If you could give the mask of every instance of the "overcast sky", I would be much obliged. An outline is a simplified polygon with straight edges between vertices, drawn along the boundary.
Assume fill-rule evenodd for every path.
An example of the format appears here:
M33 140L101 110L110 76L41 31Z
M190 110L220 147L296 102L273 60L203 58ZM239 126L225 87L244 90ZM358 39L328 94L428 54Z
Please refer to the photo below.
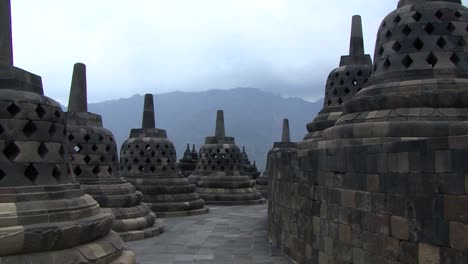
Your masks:
M351 16L359 13L363 20L366 53L373 54L377 29L383 18L397 6L396 0L170 0L12 0L15 65L42 76L46 95L67 104L72 70L74 62L85 62L88 72L88 97L90 102L127 97L139 93L162 93L176 90L194 91L240 87L254 87L273 92L286 97L294 96L312 100L322 97L325 81L329 71L337 66L341 55L348 53Z

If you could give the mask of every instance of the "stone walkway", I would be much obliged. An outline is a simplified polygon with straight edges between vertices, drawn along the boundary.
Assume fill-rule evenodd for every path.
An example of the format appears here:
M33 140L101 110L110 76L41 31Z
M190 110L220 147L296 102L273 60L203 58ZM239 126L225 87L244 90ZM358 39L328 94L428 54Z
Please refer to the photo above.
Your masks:
M260 264L274 263L279 264L292 264L283 254L276 250L272 250L267 236L267 205L255 205L254 206L210 207L210 213L204 215L164 219L165 232L158 237L126 243L135 252L138 264L169 264L210 263L222 264L226 263L247 264L251 263Z

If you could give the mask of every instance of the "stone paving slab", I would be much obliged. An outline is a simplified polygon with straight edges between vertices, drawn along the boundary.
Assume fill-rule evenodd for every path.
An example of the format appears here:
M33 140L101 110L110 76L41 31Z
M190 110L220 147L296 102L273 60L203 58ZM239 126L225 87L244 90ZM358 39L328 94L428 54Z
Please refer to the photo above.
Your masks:
M185 264L192 263L203 264L207 263L262 264L288 264L293 263L279 251L271 248L267 233L267 205L262 205L225 207L221 206L212 206L208 214L195 216L163 219L166 231L160 236L140 241L126 243L135 252L138 264Z

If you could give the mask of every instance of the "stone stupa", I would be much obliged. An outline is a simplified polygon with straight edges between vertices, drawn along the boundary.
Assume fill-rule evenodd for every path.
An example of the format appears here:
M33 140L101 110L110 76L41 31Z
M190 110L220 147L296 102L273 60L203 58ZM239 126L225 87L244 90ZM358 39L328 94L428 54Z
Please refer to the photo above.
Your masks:
M97 200L104 210L112 213L115 217L113 228L125 241L136 240L152 237L159 234L163 231L162 225L156 221L156 215L142 202L142 195L133 185L122 178L119 170L116 143L112 132L103 127L102 119L100 115L88 112L86 66L78 62L74 67L68 110L66 114L67 128L67 136L71 158L71 170L76 180L80 183L83 190Z
M269 191L268 188L269 182L269 178L268 169L269 161L268 157L270 153L270 150L267 155L267 158L265 170L263 172L256 180L256 187L257 189L262 195L265 199L268 199L268 195Z
M235 144L234 137L225 137L224 116L222 110L218 110L217 114L215 136L211 137L206 137L205 143L201 148L199 154L199 160L196 169L188 179L197 185L197 191L207 204L230 205L244 205L265 203L265 201L255 187L255 182L243 171L243 167L240 148Z
M194 160L194 155L192 151L191 149L190 151L190 144L187 144L187 148L184 152L182 159L179 160L178 166L181 173L183 176L188 177L196 167L197 160ZM193 149L195 149L194 145L193 144ZM195 152L196 154L196 149Z
M121 238L112 230L113 216L109 212L101 211L97 202L90 196L82 192L80 185L75 182L69 170L69 155L65 135L65 124L64 115L58 103L44 95L41 77L13 66L11 19L11 6L9 0L0 0L0 103L1 107L0 116L0 263L28 263L51 264L86 263L135 263L135 258L132 252L125 249Z
M326 84L324 104L322 109L317 116L311 123L307 124L308 133L304 139L309 140L320 140L323 130L333 126L338 119L342 114L342 107L348 101L368 83L372 70L372 63L370 55L365 54L363 38L361 17L357 15L352 18L350 45L350 50L349 55L341 57L340 66L330 72Z
M145 94L142 128L131 130L129 139L124 142L121 148L120 162L123 175L127 180L131 182L144 194L143 201L160 217L170 217L194 215L208 213L208 208L204 206L204 202L195 191L195 185L190 183L179 171L176 164L176 151L174 145L167 137L166 130L155 128L155 122L153 96L152 94Z
M256 166L256 163L252 164L245 149L245 146L243 146L241 156L242 163L243 165L243 169L247 175L248 174L252 179L257 179L260 174Z

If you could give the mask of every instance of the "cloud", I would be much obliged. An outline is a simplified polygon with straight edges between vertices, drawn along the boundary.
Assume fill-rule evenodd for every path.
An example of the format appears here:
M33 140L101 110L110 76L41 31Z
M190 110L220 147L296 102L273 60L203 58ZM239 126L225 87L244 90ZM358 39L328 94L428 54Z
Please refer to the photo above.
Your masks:
M355 0L351 1L335 0L321 1L299 0L147 0L132 1L123 0L16 0L12 2L13 14L15 64L42 76L47 95L66 104L73 63L80 61L88 65L89 101L97 101L130 96L136 93L199 90L245 86L257 87L287 96L298 96L312 99L321 97L326 76L330 70L337 66L340 56L348 52L351 15L361 14L363 18L366 47L367 53L372 53L378 26L385 15L396 8L396 2L392 0Z

